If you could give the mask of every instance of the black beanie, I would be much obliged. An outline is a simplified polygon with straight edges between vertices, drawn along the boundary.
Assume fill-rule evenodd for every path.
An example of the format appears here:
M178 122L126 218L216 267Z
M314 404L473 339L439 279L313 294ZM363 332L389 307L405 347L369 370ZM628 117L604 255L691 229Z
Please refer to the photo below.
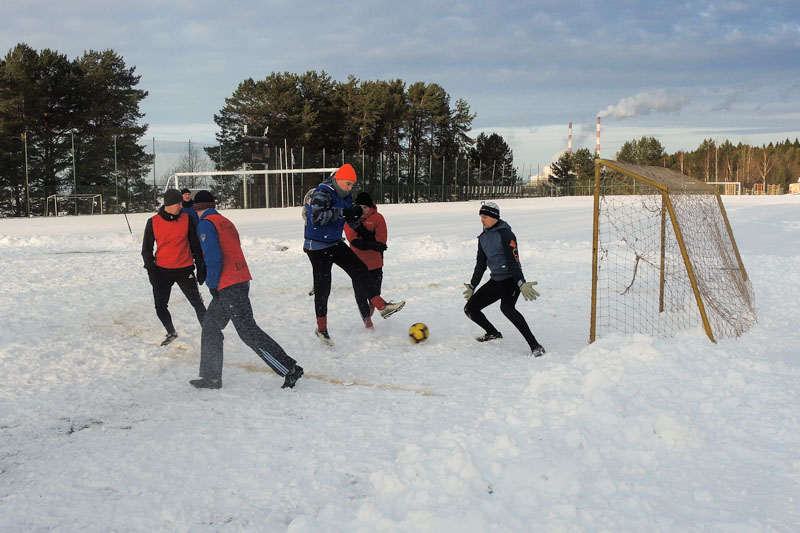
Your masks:
M194 203L193 206L196 211L201 211L206 209L215 207L215 198L210 192L203 190L196 192L194 199Z
M479 214L491 217L496 219L500 218L499 206L493 202L489 201L487 202L483 202L480 209Z
M376 207L370 194L366 192L360 192L355 199L355 204L371 207Z
M188 188L184 188L179 191L183 194L187 193L191 193L190 189Z
M170 206L179 203L183 202L182 194L176 189L169 189L165 191L163 196L164 202L164 206Z

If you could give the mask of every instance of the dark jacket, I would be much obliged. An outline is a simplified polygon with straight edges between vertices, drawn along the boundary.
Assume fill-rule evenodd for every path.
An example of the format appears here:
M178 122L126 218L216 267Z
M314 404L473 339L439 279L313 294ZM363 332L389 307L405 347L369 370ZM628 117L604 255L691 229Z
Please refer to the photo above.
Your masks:
M141 253L144 261L144 268L148 269L157 267L154 251L154 245L158 245L158 255L164 254L168 257L181 252L181 248L188 242L190 252L195 264L199 269L205 267L202 249L197 234L197 229L193 219L181 211L176 215L171 215L161 206L156 214L147 221L143 237ZM181 224L181 216L187 221L186 240L178 245L164 246L165 234L160 235L154 229L154 221L156 217L168 224ZM192 264L175 270L194 268Z
M305 205L306 213L306 218L304 249L309 250L320 250L338 244L343 238L343 230L346 220L342 209L352 207L353 199L351 192L341 197L338 191L343 191L334 183L335 179L331 175L317 187L312 194L310 203Z
M478 237L479 242L475 269L470 284L475 288L480 282L483 275L488 265L491 279L498 281L512 277L515 282L525 281L518 253L516 238L509 225L504 220L500 220L490 228L483 231Z
M355 228L348 224L344 228L346 236L351 245L351 248L366 266L368 270L374 270L383 267L383 250L386 247L376 247L376 242L385 245L387 241L387 226L384 218L378 211L376 206L372 205L373 211L366 217L362 217L360 221L360 225Z

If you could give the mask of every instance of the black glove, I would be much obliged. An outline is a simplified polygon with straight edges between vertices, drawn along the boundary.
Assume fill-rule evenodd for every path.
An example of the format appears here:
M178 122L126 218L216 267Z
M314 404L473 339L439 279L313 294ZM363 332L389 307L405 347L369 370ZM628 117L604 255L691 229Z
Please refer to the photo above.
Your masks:
M197 271L196 278L199 285L201 285L205 282L207 274L206 264L202 264L197 266Z
M355 228L356 233L363 239L370 241L374 241L375 237L374 233L370 231L362 224Z
M363 213L361 206L356 204L351 207L342 209L343 216L347 219L354 220L360 218Z
M373 242L370 242L366 243L368 248L375 251L382 252L386 250L387 249L387 245L382 242L377 241Z

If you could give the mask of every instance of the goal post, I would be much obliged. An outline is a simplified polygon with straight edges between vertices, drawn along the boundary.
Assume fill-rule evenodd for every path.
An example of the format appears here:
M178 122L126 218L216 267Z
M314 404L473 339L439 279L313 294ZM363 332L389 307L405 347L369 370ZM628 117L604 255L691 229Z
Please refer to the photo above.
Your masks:
M47 195L45 207L45 217L49 215L51 200L53 204L53 210L54 216L58 216L59 210L59 201L61 202L63 207L64 202L71 200L75 200L76 215L81 200L88 201L90 207L89 211L93 216L95 213L95 207L98 206L100 214L103 215L103 202L101 194L74 194L60 195L57 194L48 196Z
M228 178L236 176L242 178L243 204L244 208L248 208L247 180L248 176L264 175L264 185L266 196L266 208L279 206L270 206L269 181L269 176L276 175L281 177L279 185L281 201L280 207L294 206L294 174L306 174L319 173L325 176L337 170L339 166L329 168L309 168L262 170L246 169L230 171L176 172L168 178L164 187L165 191L170 188L181 189L181 184L193 178L210 178L219 177ZM291 197L291 202L286 200Z
M721 194L726 195L732 195L741 196L741 182L735 181L736 182L726 181L715 181L713 182L706 182L707 185L713 185L718 187L718 191L721 191Z
M720 195L715 187L665 168L630 164L600 159L596 161L594 195L590 342L607 333L643 333L661 337L669 337L686 328L701 324L710 340L739 336L756 322L753 290L740 256Z

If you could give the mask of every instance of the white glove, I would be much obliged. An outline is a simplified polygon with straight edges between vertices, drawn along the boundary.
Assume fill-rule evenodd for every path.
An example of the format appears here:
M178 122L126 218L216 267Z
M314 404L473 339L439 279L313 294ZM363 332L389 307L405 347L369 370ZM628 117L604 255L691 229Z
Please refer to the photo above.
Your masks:
M528 282L524 282L520 280L518 284L520 291L526 301L534 300L540 295L532 286L537 285L537 281Z
M465 299L469 300L473 294L474 292L474 288L471 284L465 283L462 285L466 288L465 289L463 293Z

